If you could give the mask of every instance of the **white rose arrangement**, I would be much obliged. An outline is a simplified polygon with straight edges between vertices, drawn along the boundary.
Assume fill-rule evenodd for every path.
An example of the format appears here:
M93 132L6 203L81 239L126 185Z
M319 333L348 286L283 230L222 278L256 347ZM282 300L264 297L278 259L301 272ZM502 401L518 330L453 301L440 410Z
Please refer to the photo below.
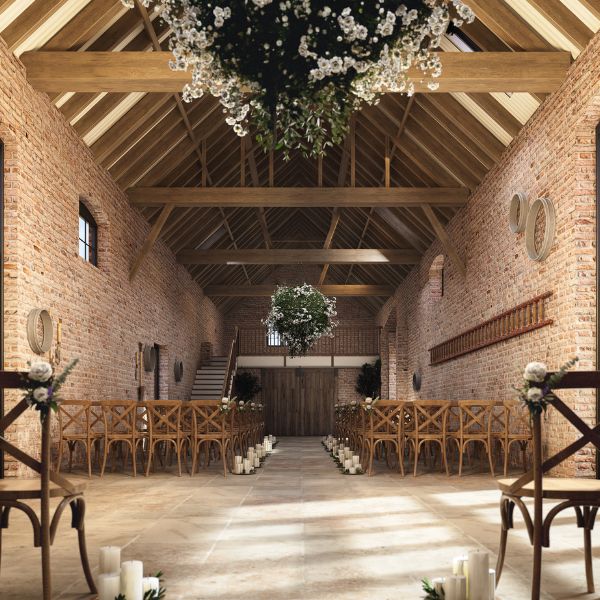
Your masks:
M548 375L548 368L544 363L538 362L530 362L525 368L523 375L524 383L520 388L514 388L518 393L519 398L528 408L532 416L546 411L548 406L552 401L555 396L552 391L562 379L568 370L574 366L578 361L577 357L565 363L557 372Z
M23 378L23 384L21 388L25 393L24 398L29 406L40 412L40 419L43 421L51 409L56 411L60 400L59 391L69 375L78 363L78 359L75 359L69 363L61 374L56 375L51 364L45 361L39 361L29 364L29 369L27 373Z
M235 407L236 403L236 398L223 397L221 401L220 408L220 412L224 414L227 414Z
M362 406L366 412L368 412L372 411L374 407L380 399L379 395L375 398L369 397L365 398L365 400Z

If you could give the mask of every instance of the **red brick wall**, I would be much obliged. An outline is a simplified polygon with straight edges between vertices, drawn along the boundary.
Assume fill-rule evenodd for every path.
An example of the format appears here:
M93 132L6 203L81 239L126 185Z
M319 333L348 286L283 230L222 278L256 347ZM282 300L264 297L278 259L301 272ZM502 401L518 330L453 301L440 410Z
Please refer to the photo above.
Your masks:
M467 266L466 277L462 277L449 258L445 258L443 297L437 286L434 301L429 271L436 256L444 252L440 244L435 242L396 293L397 348L397 392L399 398L415 398L410 381L413 371L421 369L424 378L419 398L514 398L511 386L519 383L523 367L531 360L542 360L553 370L573 356L580 356L580 369L594 369L595 345L595 148L594 129L600 120L600 34L596 36L571 69L562 87L548 98L505 152L499 164L492 169L449 225L448 234ZM547 315L555 320L553 325L437 366L430 366L428 349L501 312L546 291L553 291ZM508 228L508 203L514 192L525 192L532 203L537 197L549 197L555 205L557 226L552 252L544 262L533 262L526 254L523 234L513 235ZM545 426L547 450L552 451L565 446L572 438L572 432L556 414L550 414ZM593 393L563 394L589 423L596 417ZM593 455L586 451L561 468L560 472L591 474L593 470ZM381 314L380 322L387 320L387 314Z
M149 225L102 168L95 164L90 152L44 94L37 93L27 84L23 67L0 41L0 138L4 141L6 163L4 273L5 368L24 369L28 360L35 358L25 337L28 311L37 307L48 308L55 319L63 320L63 364L77 356L80 363L64 390L64 398L136 398L135 359L138 343L161 345L161 397L188 398L203 341L213 342L216 352L222 352L222 318L213 303L208 300L164 244L158 242L131 284L128 279L129 267L149 231ZM78 204L80 195L85 199L100 224L100 246L99 269L85 262L78 256ZM7 434L25 450L35 452L38 444L37 414L27 413ZM182 383L174 382L173 364L176 357L184 361L185 373ZM152 373L145 373L145 383L150 398L154 394ZM8 472L18 472L16 463L8 463ZM9 409L16 397L13 392L7 403Z

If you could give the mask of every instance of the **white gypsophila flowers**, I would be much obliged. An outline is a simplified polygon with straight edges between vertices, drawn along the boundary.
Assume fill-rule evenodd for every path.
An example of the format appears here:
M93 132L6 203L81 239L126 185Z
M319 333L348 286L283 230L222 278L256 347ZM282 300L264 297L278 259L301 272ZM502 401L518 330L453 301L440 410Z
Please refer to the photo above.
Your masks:
M36 381L44 382L48 381L51 377L53 373L53 368L48 362L42 361L31 364L28 375L29 379Z
M536 387L531 387L527 392L527 396L528 400L535 402L539 402L543 397L543 394L541 389Z
M530 362L526 367L523 375L524 379L528 381L537 383L541 383L545 380L547 373L547 368L545 364L540 362Z

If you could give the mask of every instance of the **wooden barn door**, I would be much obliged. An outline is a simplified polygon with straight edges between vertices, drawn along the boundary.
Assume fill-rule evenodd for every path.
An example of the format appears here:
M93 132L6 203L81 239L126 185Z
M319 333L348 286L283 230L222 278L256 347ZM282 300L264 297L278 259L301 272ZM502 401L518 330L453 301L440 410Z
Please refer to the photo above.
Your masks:
M335 369L263 369L262 376L263 399L266 409L266 424L268 432L281 436L302 436L325 435L331 432L333 427L333 408L335 401Z

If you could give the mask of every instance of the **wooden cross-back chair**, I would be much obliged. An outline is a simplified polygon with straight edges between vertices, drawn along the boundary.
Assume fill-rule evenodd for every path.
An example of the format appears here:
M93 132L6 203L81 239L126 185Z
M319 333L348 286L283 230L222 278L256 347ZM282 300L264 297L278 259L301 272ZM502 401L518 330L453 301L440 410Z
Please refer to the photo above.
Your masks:
M514 445L518 445L521 452L523 470L526 471L527 467L527 451L530 447L532 442L532 433L529 418L529 414L528 410L521 402L513 400L508 400L503 403L502 412L495 415L496 422L500 425L499 430L490 432L490 437L494 439L499 443L502 450L503 458L504 477L508 476L508 470L511 451Z
M430 400L419 400L407 403L412 411L412 427L410 431L406 432L404 438L412 447L414 455L414 463L413 476L417 475L418 460L422 446L426 443L433 443L439 445L441 451L442 465L448 476L449 472L446 451L448 411L451 405L450 401Z
M146 411L144 404L134 400L106 400L98 402L103 410L105 433L105 441L101 472L101 478L104 474L107 460L112 447L124 443L127 451L131 451L133 476L137 476L137 451L139 446L143 444L143 440L147 438L146 423L145 419ZM123 455L123 464L127 459L127 452Z
M85 513L84 486L73 484L58 473L51 470L51 410L41 425L41 460L38 461L6 440L3 436L4 431L21 415L30 407L22 400L0 420L0 448L40 475L40 479L29 479L13 478L0 480L0 561L2 550L2 530L8 528L10 511L14 508L25 513L32 524L34 536L34 547L41 547L42 569L42 592L40 597L44 600L51 600L52 594L51 565L51 547L54 541L62 513L69 506L72 514L71 527L77 530L80 557L85 577L91 593L97 593L88 560L84 524ZM0 387L5 389L10 388L20 388L23 374L0 371ZM50 512L50 497L61 499L51 518ZM29 503L33 500L40 500L40 511L39 516Z
M191 476L195 473L200 451L204 445L206 452L206 463L210 462L210 449L212 445L216 445L222 457L224 476L226 476L228 468L227 461L227 456L231 446L233 431L232 427L234 410L228 414L221 412L221 400L193 400L188 403L192 413L192 436L191 441L192 463Z
M58 426L59 438L56 471L60 471L65 444L69 452L69 471L72 471L73 455L77 445L83 446L86 458L89 478L92 474L92 452L95 448L98 454L98 448L104 437L102 413L97 411L97 407L92 407L91 401L73 400L71 401L62 401L58 407ZM98 428L102 423L101 432Z
M494 404L493 402L486 400L464 400L458 402L459 414L459 429L448 436L448 439L455 442L457 446L459 455L459 468L458 475L461 476L463 464L464 454L470 445L479 444L483 447L487 455L492 476L495 477L491 442L489 434L490 421Z
M181 460L182 450L185 440L182 430L181 421L182 405L181 401L173 400L158 400L154 401L149 401L145 403L148 427L148 453L146 469L146 476L148 476L152 464L155 457L156 446L161 443L169 446L173 446L176 452L178 468L178 475L181 476Z
M499 479L498 484L502 493L500 505L501 515L501 534L496 573L499 582L506 552L508 531L514 526L513 519L514 507L518 507L523 517L533 549L533 569L531 593L532 600L539 600L541 587L542 549L550 546L550 528L556 516L565 509L574 508L577 526L583 530L585 567L588 593L594 593L591 535L600 503L600 481L593 479L544 477L545 473L559 465L591 442L600 452L600 424L590 427L567 405L558 397L552 401L552 407L580 433L580 437L552 456L544 460L542 456L542 416L538 414L531 417L533 461L532 469L517 479ZM567 374L555 389L600 389L600 371L580 371ZM543 510L543 499L559 501L544 517ZM533 498L533 517L523 501L525 497Z
M397 456L399 472L404 475L403 455L404 451L403 430L403 424L404 402L393 400L380 400L366 412L363 440L364 455L366 456L367 473L371 477L373 470L373 461L378 446L393 447ZM391 453L386 451L386 460L390 463Z

